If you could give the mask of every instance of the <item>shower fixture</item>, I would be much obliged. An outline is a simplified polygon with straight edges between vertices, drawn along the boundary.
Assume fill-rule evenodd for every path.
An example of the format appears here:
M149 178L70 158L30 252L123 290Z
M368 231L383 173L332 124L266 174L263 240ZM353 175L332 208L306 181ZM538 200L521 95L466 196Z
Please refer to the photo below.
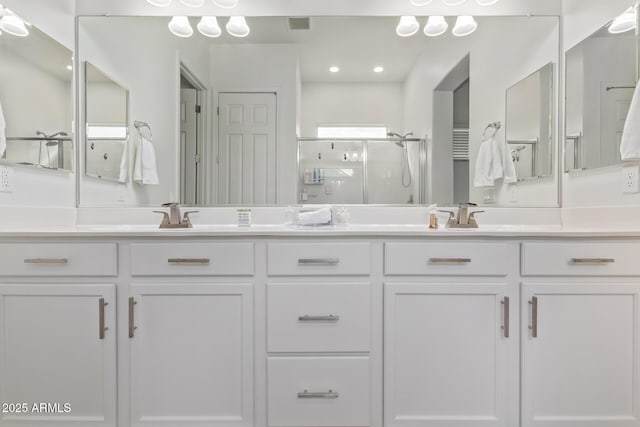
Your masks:
M408 137L413 136L413 132L409 132L404 135L392 132L388 132L387 135L390 138L397 138L400 140L395 142L396 145L404 150L403 162L402 169L402 184L404 188L409 188L412 183L412 179L409 161L409 157L407 139Z

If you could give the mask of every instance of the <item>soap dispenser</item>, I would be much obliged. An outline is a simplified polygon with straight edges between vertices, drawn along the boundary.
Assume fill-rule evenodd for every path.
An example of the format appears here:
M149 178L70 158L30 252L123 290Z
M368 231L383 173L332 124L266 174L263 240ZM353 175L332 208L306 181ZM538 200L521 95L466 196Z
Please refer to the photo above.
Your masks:
M432 229L437 229L438 227L437 205L438 204L434 204L429 206L430 213L429 214L429 228Z

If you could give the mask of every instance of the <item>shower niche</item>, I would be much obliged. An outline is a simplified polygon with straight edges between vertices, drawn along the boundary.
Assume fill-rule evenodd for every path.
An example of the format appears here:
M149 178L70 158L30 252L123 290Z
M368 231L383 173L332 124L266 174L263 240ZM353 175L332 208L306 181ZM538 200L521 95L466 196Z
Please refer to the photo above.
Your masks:
M298 143L298 203L303 204L423 204L425 199L426 144L424 139L343 139L299 138Z

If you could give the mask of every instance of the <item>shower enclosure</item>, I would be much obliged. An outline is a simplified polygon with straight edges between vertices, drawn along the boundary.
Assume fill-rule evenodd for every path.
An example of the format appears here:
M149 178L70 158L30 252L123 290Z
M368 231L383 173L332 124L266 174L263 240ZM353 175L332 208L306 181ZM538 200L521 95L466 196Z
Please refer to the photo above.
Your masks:
M424 139L410 138L354 139L298 138L298 203L305 204L425 204L426 183L427 145Z

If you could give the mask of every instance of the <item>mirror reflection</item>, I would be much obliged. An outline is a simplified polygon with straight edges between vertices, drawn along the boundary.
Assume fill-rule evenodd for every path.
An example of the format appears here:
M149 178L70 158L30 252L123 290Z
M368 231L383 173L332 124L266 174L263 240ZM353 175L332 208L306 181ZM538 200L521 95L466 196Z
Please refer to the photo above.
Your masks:
M4 33L0 39L0 110L0 162L29 166L44 170L73 171L72 117L73 113L72 86L73 72L71 51L33 26L27 26L23 37Z
M507 112L506 133L507 145L511 159L514 165L516 175L518 180L524 180L552 175L552 157L554 145L554 116L554 80L553 63L547 65L521 81L507 90Z
M171 201L210 205L328 203L422 204L437 203L444 205L468 201L501 205L557 205L557 177L553 177L555 122L547 120L548 132L537 136L548 141L548 150L539 150L538 170L522 170L522 178L553 176L510 184L501 178L479 187L473 185L484 128L490 123L507 121L506 90L545 65L559 61L559 21L557 17L482 17L461 36L448 31L434 38L424 34L426 18L417 19L421 30L410 37L399 37L398 17L248 17L249 36L238 38L223 30L219 37L209 38L197 31L188 39L170 33L167 17L83 17L79 18L79 59L90 61L131 91L131 120L144 121L152 131L158 184L150 185L130 180L122 191L113 192L106 183L81 181L81 204L158 204ZM199 17L171 25L175 31L197 26ZM542 106L526 118L541 124ZM503 130L494 136L498 144L507 144ZM556 87L556 75L549 73L551 87ZM545 101L556 105L557 99L550 94ZM446 17L452 29L457 19Z
M566 57L566 118L565 141L565 172L603 167L620 163L620 144L624 126L636 85L638 64L636 26L636 6L626 11L592 35L568 51Z
M114 81L90 62L84 62L84 69L85 95L84 99L86 124L85 129L85 172L87 176L96 178L112 180L119 182L126 182L128 178L128 158L127 154L128 130L128 91Z

